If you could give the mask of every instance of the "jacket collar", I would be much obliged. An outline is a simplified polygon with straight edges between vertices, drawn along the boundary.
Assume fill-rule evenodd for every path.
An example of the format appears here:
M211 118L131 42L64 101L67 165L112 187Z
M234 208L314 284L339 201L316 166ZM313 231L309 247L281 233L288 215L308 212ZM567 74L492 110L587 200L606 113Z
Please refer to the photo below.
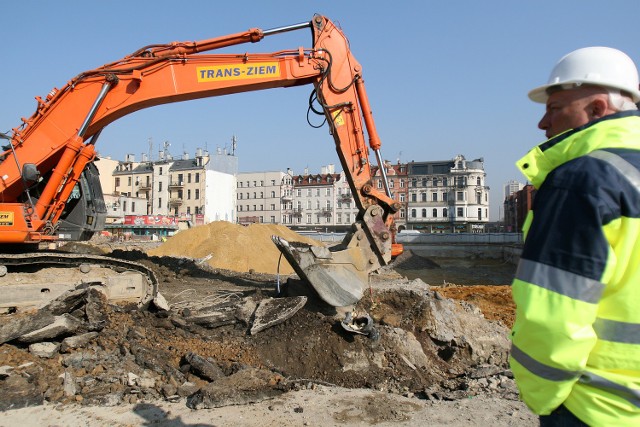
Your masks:
M535 188L539 188L549 173L562 164L601 148L614 147L625 147L625 141L619 138L627 133L628 124L633 123L633 132L640 136L640 111L634 110L620 112L595 120L577 128L569 130L550 139L535 147L515 164ZM610 132L613 128L616 132L615 138ZM636 145L640 139L634 139Z

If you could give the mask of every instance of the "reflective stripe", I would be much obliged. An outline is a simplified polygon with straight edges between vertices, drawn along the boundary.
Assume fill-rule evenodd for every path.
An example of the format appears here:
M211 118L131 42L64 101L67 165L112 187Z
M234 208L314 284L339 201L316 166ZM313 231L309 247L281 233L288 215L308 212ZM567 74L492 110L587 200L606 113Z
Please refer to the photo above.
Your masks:
M580 376L580 372L572 372L552 367L541 363L537 361L514 345L512 343L511 350L511 357L532 373L540 377L550 381L566 381L576 379Z
M599 318L597 318L593 326L594 329L599 339L614 342L633 344L640 344L640 324L634 323L623 322Z
M521 259L518 266L515 277L520 280L533 284L576 300L594 304L598 302L604 290L604 286L601 282L548 265L525 259Z
M640 390L629 388L621 385L589 372L585 372L581 376L579 380L580 383L589 385L599 389L603 389L624 399L637 407L640 407Z
M597 150L588 154L588 156L602 160L608 163L615 168L634 186L640 191L640 171L634 167L634 166L618 155L607 151Z

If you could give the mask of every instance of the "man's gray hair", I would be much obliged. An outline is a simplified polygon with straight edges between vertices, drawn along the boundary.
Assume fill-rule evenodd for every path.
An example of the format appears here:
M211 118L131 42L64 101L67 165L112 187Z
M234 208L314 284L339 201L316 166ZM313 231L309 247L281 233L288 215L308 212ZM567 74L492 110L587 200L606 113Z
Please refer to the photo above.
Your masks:
M615 89L607 89L609 100L609 107L617 111L621 111L636 110L638 109L637 105L634 103L630 96L626 95Z

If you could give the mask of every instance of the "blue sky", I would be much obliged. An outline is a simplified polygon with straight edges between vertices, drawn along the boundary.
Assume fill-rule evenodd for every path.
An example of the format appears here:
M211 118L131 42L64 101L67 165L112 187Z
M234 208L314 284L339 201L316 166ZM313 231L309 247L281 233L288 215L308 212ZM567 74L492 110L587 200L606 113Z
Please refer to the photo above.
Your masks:
M308 21L317 12L339 24L350 41L353 54L361 65L385 159L397 162L447 160L461 153L468 159L484 158L491 195L491 219L498 219L504 184L511 179L523 180L513 163L545 137L536 127L544 107L527 100L528 90L545 82L553 65L561 56L577 48L596 45L619 48L640 63L639 24L640 4L639 0L613 0L606 3L589 0L483 1L434 2L423 0L385 2L276 0L268 1L109 1L105 2L21 0L4 3L0 33L4 52L0 86L0 131L7 132L35 111L35 96L44 96L54 87L61 87L76 74L116 60L147 44L200 40L256 28L267 29ZM170 141L169 151L175 156L201 148L211 151L230 146L232 135L237 137L240 171L285 170L319 172L323 165L340 164L326 126L315 130L305 122L310 85L298 88L270 90L166 105L139 111L110 124L102 134L97 146L101 155L122 160L128 152L140 159L143 152L155 158L164 141ZM310 45L308 30L268 37L258 44L237 46L235 52L270 52Z

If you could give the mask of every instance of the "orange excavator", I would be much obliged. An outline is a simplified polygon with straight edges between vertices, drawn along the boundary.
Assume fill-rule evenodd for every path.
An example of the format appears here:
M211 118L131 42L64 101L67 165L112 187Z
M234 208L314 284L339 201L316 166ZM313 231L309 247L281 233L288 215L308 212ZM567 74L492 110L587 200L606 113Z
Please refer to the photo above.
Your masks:
M34 245L51 242L87 240L105 224L106 210L95 164L96 143L101 132L108 124L132 112L160 104L266 89L313 85L309 110L325 117L359 212L351 231L340 244L332 247L308 247L274 237L273 241L301 279L308 281L325 302L337 307L352 305L362 297L370 273L389 263L402 249L395 242L393 215L401 206L393 200L384 175L384 188L380 192L372 182L369 149L373 151L383 173L380 145L364 84L361 66L352 55L345 34L325 17L317 15L308 22L263 31L258 29L195 42L179 42L146 46L119 60L79 74L60 89L54 88L44 99L37 96L37 111L9 134L0 134L5 140L0 157L0 243L3 249L0 258L0 277L4 298L0 298L0 310L13 311L51 299L65 290L89 284L103 285L112 300L134 300L143 305L157 294L157 283L151 272L134 263L101 256L32 251ZM207 52L245 43L257 43L267 36L307 28L313 33L313 47L267 53L213 54ZM30 280L11 280L12 275L23 275L27 272L32 275ZM40 272L42 268L56 269L45 274Z

